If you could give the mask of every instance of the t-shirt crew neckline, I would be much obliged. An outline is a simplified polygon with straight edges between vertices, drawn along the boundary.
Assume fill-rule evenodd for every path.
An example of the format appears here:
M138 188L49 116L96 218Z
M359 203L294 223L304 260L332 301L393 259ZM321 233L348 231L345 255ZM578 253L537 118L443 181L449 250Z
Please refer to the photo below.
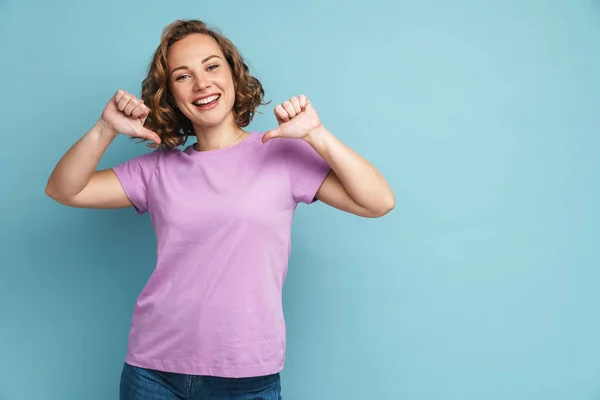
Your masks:
M194 148L195 143L187 146L183 151L186 154L191 157L200 159L218 157L231 154L241 150L252 143L256 141L261 135L256 132L250 132L243 140L236 144L224 148L204 151L199 151Z

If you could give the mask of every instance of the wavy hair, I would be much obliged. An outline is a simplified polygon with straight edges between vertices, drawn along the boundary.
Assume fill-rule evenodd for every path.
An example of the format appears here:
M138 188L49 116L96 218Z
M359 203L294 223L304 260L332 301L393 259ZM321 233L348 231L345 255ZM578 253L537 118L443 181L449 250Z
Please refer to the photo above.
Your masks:
M251 75L248 67L234 44L217 29L208 27L206 23L199 20L176 20L164 28L159 46L154 52L146 77L143 81L141 98L151 111L146 121L145 127L157 133L161 139L161 145L151 142L146 146L155 148L161 146L173 148L185 143L188 137L194 135L192 123L175 105L173 97L169 90L168 79L167 52L170 46L174 43L192 34L205 34L211 36L219 45L231 70L236 94L233 109L234 119L240 128L249 125L253 118L257 108L268 103L263 103L264 91L261 82Z

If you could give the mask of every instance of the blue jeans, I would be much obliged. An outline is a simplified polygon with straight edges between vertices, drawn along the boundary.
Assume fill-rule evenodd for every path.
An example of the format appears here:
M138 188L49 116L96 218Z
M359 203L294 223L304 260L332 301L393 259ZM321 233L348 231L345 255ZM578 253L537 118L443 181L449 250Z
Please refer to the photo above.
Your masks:
M207 399L216 400L281 400L281 386L279 373L271 375L248 378L228 378L208 376L189 375L165 372L142 368L125 363L122 371L120 385L120 400L203 400Z

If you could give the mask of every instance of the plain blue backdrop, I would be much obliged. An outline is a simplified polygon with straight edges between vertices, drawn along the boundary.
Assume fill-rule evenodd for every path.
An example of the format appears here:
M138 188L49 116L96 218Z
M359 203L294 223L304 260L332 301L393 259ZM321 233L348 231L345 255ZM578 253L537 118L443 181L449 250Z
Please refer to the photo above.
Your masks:
M155 240L148 215L139 218L132 209L107 211L71 209L57 204L43 194L47 178L61 155L95 123L107 101L119 87L139 95L141 82L163 27L177 18L199 18L220 29L235 42L273 101L249 128L262 131L276 126L272 106L296 94L307 93L329 130L380 168L396 193L396 208L383 219L365 220L318 204L299 207L293 233L293 253L284 293L289 349L282 379L285 400L409 399L414 400L578 400L600 398L600 250L600 4L597 0L317 1L150 1L56 2L0 0L0 284L0 400L115 400L133 305L154 266ZM119 136L100 163L103 169L150 150Z

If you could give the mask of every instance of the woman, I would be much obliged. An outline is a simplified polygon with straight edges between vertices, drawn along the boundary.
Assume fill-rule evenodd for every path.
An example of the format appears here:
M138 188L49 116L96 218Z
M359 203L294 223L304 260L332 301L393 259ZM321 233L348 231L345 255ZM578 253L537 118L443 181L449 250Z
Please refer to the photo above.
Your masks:
M139 214L150 212L157 239L157 264L135 305L120 388L121 399L191 399L195 398L280 399L280 376L285 356L285 325L282 307L282 290L288 263L292 218L297 204L321 201L336 208L364 217L381 217L394 207L394 196L385 180L375 168L326 130L306 96L293 97L274 108L278 127L263 134L244 131L265 95L259 81L250 75L247 67L234 45L217 31L196 20L175 22L166 27L142 87L142 101L121 89L110 99L96 125L65 153L50 176L45 192L59 203L72 207L109 208L133 207ZM95 171L101 156L118 133L143 139L155 150L108 169ZM182 149L177 148L193 135L197 142Z

